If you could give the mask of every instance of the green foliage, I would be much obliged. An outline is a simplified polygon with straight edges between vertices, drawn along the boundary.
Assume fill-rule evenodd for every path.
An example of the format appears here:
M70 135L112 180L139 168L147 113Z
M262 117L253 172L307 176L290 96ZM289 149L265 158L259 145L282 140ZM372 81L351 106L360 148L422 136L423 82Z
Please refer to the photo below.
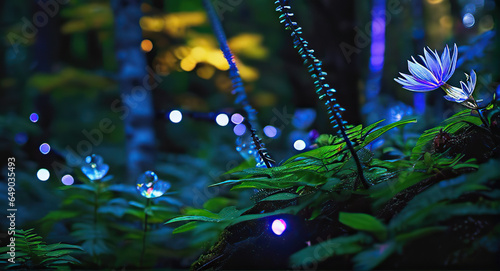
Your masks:
M40 222L41 227L46 232L50 231L56 223L65 225L70 232L69 238L73 240L87 252L85 262L91 262L94 266L103 267L117 267L125 265L138 265L141 247L144 233L142 226L144 222L146 213L149 215L148 222L152 226L161 223L177 214L177 208L158 203L147 206L139 201L145 200L136 192L134 187L121 184L112 184L112 176L92 182L82 175L80 179L85 183L76 185L60 187L65 192L60 209L49 212ZM154 249L160 247L153 241L163 238L151 237L150 241L146 243L149 249ZM159 233L161 229L149 230L149 235L154 236ZM158 255L149 254L148 258L153 263ZM105 262L100 259L107 258ZM163 197L168 199L168 195Z
M83 249L79 246L59 243L47 245L40 236L35 233L33 228L28 230L16 230L12 240L15 244L15 251L13 255L15 255L13 262L8 259L13 258L9 255L10 247L4 246L0 249L0 262L6 264L7 268L37 269L54 268L60 269L64 267L68 268L69 265L81 263L70 254L83 253Z
M385 240L387 236L387 229L385 225L381 221L374 217L370 215L362 213L350 213L340 212L339 217L339 222L340 222L352 228L357 230L370 232L374 234L381 240Z
M386 161L375 158L365 147L390 129L413 121L402 121L375 129L379 122L366 127L358 126L349 128L348 132L362 162L367 178L373 186L368 190L358 189L356 169L344 142L340 138L333 136L321 136L318 141L318 148L292 157L275 168L263 168L247 167L240 170L232 170L224 175L226 180L213 185L232 185L234 189L260 189L254 197L256 205L250 208L239 210L232 206L226 207L217 213L201 209L186 211L184 216L172 219L166 223L188 222L173 231L177 233L197 230L201 225L216 224L220 232L224 227L241 222L284 213L297 214L306 207L311 214L309 220L324 218L321 214L321 209L325 200L342 201L348 199L352 193L366 195L373 201L373 213L390 204L395 197L415 193L410 189L427 181L429 187L421 192L411 196L405 207L396 215L385 221L369 213L356 213L340 212L337 221L356 231L352 235L339 236L322 240L295 253L289 258L291 267L309 266L313 258L313 264L342 255L349 255L355 269L360 270L372 269L382 264L395 253L400 252L417 240L450 230L440 223L456 217L475 215L498 215L500 211L498 197L493 200L486 200L486 193L493 193L488 185L489 180L500 179L500 172L496 168L492 170L492 162L479 168L474 159L465 160L463 155L450 156L446 153L436 153L429 150L436 134L443 128L450 133L461 133L467 126L480 124L475 116L470 116L464 111L445 121L443 125L428 131L421 136L410 157L393 161ZM271 203L271 210L258 214L247 214L260 203ZM480 202L472 203L458 200L471 193L484 195ZM444 180L478 168L479 172L449 180ZM347 193L342 196L339 192Z
M334 176L341 179L349 178L352 183L356 178L356 168L344 141L339 137L331 138L331 144L303 153L294 156L285 161L282 165L272 168L250 168L237 172L230 172L224 177L231 179L214 185L237 184L232 189L245 189L249 188L260 189L283 189L301 186L306 186L317 188L325 184ZM363 128L361 125L348 129L347 133L354 144L362 163L367 168L374 170L369 164L371 160L370 155L365 155L363 148L392 128L415 122L415 120L403 120L379 128L374 130L381 121ZM352 184L341 183L339 187L354 185ZM372 180L372 182L377 182L377 180ZM369 171L367 177L370 177Z

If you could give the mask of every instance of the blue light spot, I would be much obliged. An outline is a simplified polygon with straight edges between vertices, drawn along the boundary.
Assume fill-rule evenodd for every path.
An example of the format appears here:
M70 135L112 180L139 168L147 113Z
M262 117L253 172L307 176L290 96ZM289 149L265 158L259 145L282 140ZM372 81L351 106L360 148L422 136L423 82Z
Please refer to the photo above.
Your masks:
M463 23L466 28L471 28L475 23L475 19L474 15L470 13L466 13L463 17Z
M237 113L236 113L231 116L231 122L237 125L238 124L242 123L244 119L244 118L241 114Z
M39 117L37 113L33 113L29 116L31 117L29 117L31 122L36 123L39 119Z
M74 179L71 175L67 174L62 177L61 182L65 185L72 185L74 183Z
M263 130L266 136L271 137L269 138L274 138L277 134L278 131L277 130L274 126L268 125L269 126L265 126Z
M245 125L240 123L241 124L236 125L233 129L234 133L238 136L243 136L241 135L245 134L246 130L246 126Z
M49 153L51 148L49 144L45 143L44 143L40 145L39 149L42 154L44 154L44 155Z

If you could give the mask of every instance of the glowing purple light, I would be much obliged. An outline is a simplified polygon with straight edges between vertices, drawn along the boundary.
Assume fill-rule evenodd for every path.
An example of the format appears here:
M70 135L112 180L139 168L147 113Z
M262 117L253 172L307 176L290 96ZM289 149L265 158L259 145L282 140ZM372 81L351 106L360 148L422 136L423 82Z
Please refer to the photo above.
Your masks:
M268 125L269 126L265 126L263 130L266 136L271 137L269 138L274 138L277 134L277 130L274 126Z
M240 123L241 124L236 125L233 129L234 133L238 136L242 136L246 131L246 127L245 125Z
M375 73L380 72L383 68L384 61L385 43L385 30L386 26L385 13L385 0L376 0L373 7L372 12L372 29L371 27L372 35L371 51L370 62L370 70Z
M232 122L237 125L238 124L242 123L244 119L244 118L241 114L237 113L236 113L231 116L231 122Z
M31 117L29 117L31 122L36 123L39 119L39 117L37 113L33 113L29 116Z
M72 185L74 183L74 179L71 175L67 174L62 177L61 182L65 185Z
M51 148L49 144L45 143L44 143L40 145L39 149L42 154L44 154L44 155L49 153Z
M274 220L271 226L271 228L274 234L278 235L278 236L282 235L284 231L285 231L287 226L286 222L282 219L277 219L275 220Z

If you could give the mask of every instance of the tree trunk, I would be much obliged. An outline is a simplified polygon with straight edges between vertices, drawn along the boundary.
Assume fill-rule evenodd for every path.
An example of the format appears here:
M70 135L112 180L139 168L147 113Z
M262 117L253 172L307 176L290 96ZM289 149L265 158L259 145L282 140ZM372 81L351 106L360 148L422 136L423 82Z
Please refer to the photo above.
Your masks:
M114 15L115 29L115 41L116 55L119 69L117 76L121 93L122 107L118 109L122 113L121 117L124 121L126 138L128 182L133 183L141 173L147 170L152 170L154 166L154 157L155 137L153 125L154 115L151 94L151 88L148 81L149 77L147 73L148 70L144 53L140 50L140 44L142 40L142 31L139 24L139 20L142 14L140 7L142 1L138 0L112 0L112 6Z

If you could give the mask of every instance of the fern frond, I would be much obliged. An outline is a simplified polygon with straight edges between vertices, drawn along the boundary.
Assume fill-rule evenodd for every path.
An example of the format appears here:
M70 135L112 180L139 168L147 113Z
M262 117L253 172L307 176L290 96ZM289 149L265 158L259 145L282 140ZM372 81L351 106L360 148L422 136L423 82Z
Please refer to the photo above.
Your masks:
M314 81L315 88L320 100L324 101L328 111L330 121L335 130L337 127L346 144L354 160L355 160L359 178L365 187L368 189L369 185L364 176L362 166L351 141L346 133L346 126L347 122L344 121L340 112L346 111L338 104L334 96L336 90L326 83L326 79L327 73L322 70L322 62L314 56L314 50L310 49L307 41L302 36L302 29L292 18L294 14L291 11L289 0L278 0L274 3L277 5L276 11L280 12L280 23L284 24L285 28L290 31L293 39L293 43L309 72L311 77Z
M267 168L271 168L275 162L268 153L267 150L262 142L262 141L258 136L255 129L251 129L250 132L251 132L251 136L252 138L258 153L261 159L265 164Z
M218 41L222 52L229 65L229 74L232 84L232 94L236 96L235 103L241 105L245 111L249 120L254 127L258 127L256 122L257 120L257 112L250 104L248 100L238 68L235 61L235 58L230 49L228 45L226 36L222 27L221 23L218 18L217 14L209 0L203 0L203 4L207 12L208 17L211 24L216 37Z

